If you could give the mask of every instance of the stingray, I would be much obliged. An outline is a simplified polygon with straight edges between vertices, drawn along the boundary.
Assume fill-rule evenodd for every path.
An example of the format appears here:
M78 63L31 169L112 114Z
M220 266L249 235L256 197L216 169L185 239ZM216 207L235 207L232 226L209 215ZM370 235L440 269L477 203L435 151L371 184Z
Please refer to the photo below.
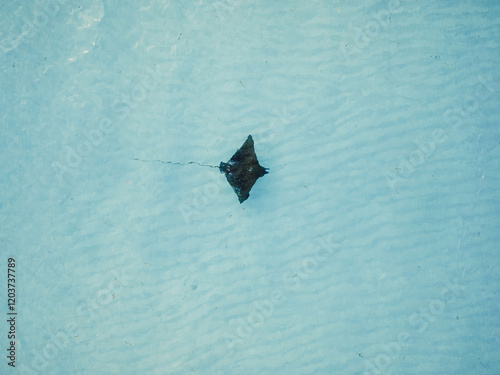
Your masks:
M220 172L225 174L227 180L238 197L240 204L249 198L249 192L258 179L268 173L266 168L262 167L258 162L254 147L254 142L252 137L250 134L247 139L240 148L231 158L227 163L221 162L219 168Z
M236 152L227 163L221 162L219 166L213 166L192 161L187 163L182 163L170 161L156 160L146 160L134 158L133 160L144 162L160 162L164 164L184 165L195 164L206 167L219 168L220 172L225 174L227 180L233 189L237 196L240 204L249 198L249 192L259 178L267 174L268 169L261 166L258 161L255 153L253 137L249 135L243 145Z

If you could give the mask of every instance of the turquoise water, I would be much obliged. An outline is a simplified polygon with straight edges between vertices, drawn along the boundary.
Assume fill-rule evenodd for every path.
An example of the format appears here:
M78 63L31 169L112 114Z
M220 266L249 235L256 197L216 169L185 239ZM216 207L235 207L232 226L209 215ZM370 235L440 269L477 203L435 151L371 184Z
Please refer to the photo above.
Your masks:
M308 1L139 1L122 3L97 0L76 3L62 0L29 3L5 1L0 5L1 111L0 134L0 266L2 374L496 374L500 373L499 266L500 74L500 5L495 1ZM217 168L132 160L156 160L215 165L227 161L251 133L258 159L270 172L258 181L242 205ZM7 280L8 264L15 264L15 287ZM15 305L8 302L8 289L15 289Z

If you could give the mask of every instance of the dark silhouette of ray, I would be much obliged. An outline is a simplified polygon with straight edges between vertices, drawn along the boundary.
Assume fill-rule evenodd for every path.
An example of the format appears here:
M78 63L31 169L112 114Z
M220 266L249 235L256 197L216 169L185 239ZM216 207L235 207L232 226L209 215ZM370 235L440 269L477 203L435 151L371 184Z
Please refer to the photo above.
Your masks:
M247 139L237 152L232 157L227 163L221 162L219 168L221 173L224 173L229 183L238 197L240 203L242 203L249 197L249 193L258 178L262 177L268 173L266 168L262 167L258 162L254 147L254 142L250 134Z
M249 198L249 193L257 179L267 174L268 169L261 166L258 162L255 152L253 139L250 134L246 141L227 163L221 162L219 166L203 164L195 161L191 161L184 163L172 161L154 160L148 160L136 158L131 158L131 160L147 163L157 163L185 166L193 164L205 167L215 168L219 168L220 172L225 174L227 180L237 195L240 203L242 203Z

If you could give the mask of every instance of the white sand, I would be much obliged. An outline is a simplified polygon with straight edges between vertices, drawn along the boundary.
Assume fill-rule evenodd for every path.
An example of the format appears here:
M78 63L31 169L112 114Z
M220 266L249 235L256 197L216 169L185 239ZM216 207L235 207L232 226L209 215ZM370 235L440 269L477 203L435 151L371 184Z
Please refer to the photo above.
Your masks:
M499 229L500 135L498 124L500 95L498 2L381 1L354 6L348 1L277 2L226 0L213 3L196 0L189 2L141 1L119 6L92 0L76 5L61 1L58 6L6 4L1 10L1 135L0 266L6 269L8 256L17 259L17 367L21 374L498 374L500 370ZM270 170L254 187L242 205L217 169L135 162L131 158L213 164L228 160L249 134L253 135L259 162ZM0 370L7 373L7 360L3 355Z

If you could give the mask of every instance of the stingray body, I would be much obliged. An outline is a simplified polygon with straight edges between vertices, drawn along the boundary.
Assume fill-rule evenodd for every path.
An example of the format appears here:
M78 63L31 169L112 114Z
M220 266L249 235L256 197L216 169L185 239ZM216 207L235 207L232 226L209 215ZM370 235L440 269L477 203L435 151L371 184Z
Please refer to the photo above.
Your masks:
M225 174L226 178L238 197L240 203L243 203L249 196L249 192L257 180L259 178L268 173L266 168L262 167L259 163L254 148L254 142L252 137L250 134L247 139L237 152L235 153L227 163L221 162L219 168L220 172Z

